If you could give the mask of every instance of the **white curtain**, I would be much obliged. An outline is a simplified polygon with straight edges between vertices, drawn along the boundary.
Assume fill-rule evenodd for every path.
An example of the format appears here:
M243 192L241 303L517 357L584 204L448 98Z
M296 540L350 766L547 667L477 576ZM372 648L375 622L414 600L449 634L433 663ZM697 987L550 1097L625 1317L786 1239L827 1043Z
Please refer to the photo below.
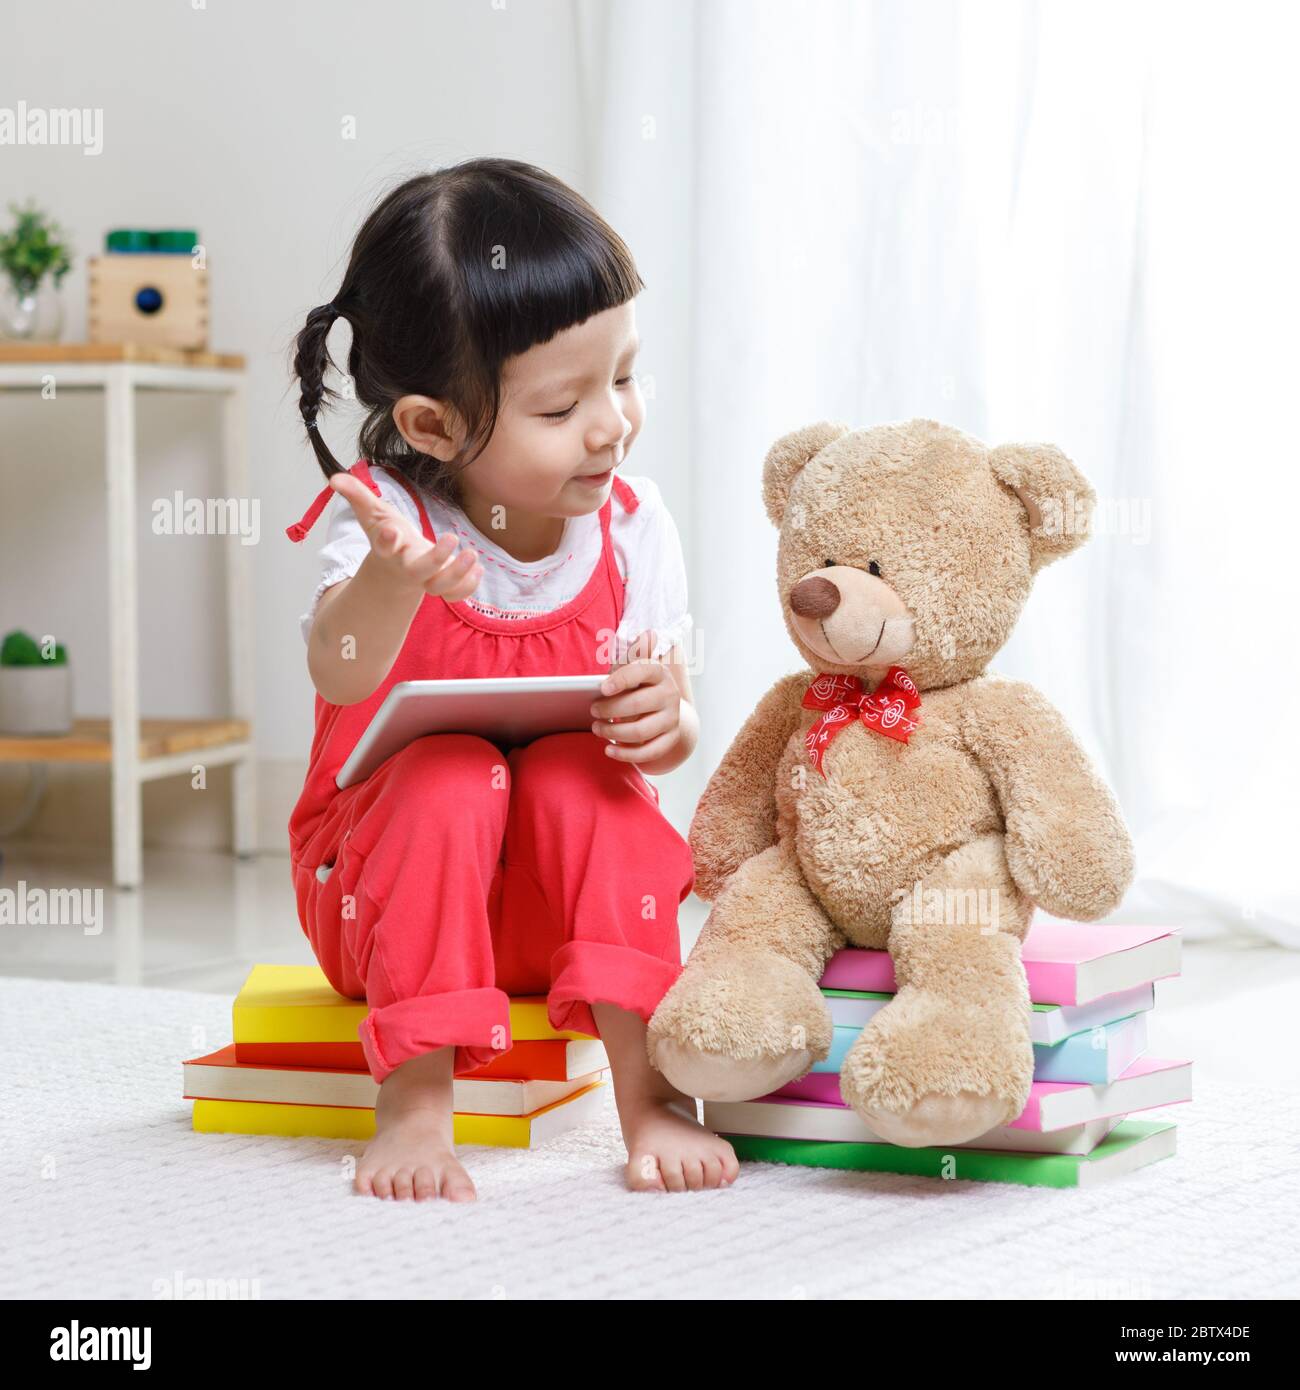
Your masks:
M698 634L696 685L706 733L693 769L663 784L681 820L739 724L773 678L799 664L781 624L773 580L775 537L759 505L759 463L778 433L822 417L864 424L918 415L944 419L990 441L1039 438L1062 445L1096 485L1102 502L1095 535L1084 549L1043 573L997 669L1037 683L1065 713L1118 792L1138 843L1139 878L1119 917L1182 924L1190 937L1236 930L1300 946L1297 683L1299 448L1291 414L1300 381L1300 212L1295 171L1300 99L1292 71L1300 27L1294 6L1259 3L910 3L576 0L591 132L586 190L628 237L649 285L640 312L654 394L639 464L659 478L685 536Z

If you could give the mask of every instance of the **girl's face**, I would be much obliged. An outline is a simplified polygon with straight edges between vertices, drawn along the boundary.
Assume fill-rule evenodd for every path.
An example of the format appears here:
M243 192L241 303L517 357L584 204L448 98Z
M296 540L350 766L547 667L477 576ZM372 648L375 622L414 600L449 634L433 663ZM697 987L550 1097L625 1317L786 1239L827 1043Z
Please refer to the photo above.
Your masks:
M599 510L609 494L615 469L621 464L644 422L644 401L633 371L638 345L633 301L597 314L505 362L498 419L488 447L457 477L467 509L474 502L552 518L578 516ZM395 408L396 417L407 402L421 401L441 412L441 404L409 396ZM452 457L452 448L427 446L430 452Z

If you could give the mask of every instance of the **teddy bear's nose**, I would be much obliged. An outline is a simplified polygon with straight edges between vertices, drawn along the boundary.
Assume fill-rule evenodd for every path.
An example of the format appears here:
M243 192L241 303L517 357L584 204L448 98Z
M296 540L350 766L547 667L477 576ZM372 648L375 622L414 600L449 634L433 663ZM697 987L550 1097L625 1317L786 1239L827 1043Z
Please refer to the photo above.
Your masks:
M836 585L825 577L813 576L802 580L793 588L790 598L791 609L799 616L822 619L833 613L840 603L841 595Z

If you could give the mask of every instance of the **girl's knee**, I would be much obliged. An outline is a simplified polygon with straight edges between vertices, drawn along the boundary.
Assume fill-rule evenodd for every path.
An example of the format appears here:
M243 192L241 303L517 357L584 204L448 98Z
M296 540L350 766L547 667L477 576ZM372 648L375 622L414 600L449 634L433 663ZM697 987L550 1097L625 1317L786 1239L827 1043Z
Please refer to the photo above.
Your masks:
M656 792L635 765L605 754L606 741L587 731L546 736L511 753L512 802L522 804L528 814L546 818L563 811L566 820L577 814L609 821L615 815L631 818L620 823L624 831L640 820L662 821Z
M595 772L602 776L618 770L618 765L604 753L606 742L588 731L580 731L546 735L512 753L512 767L517 777L543 775L550 779L575 775L588 776Z
M509 768L504 754L494 745L481 737L465 734L432 734L414 740L395 756L391 780L408 790L411 786L445 792L474 794L475 790L507 790L509 785Z

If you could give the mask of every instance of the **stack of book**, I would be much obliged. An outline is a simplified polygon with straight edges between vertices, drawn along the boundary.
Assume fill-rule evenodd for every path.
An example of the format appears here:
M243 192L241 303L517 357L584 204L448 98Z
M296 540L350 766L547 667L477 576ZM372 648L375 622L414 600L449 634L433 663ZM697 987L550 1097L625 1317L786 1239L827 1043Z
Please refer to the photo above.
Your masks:
M1134 1113L1191 1100L1191 1062L1148 1055L1147 1020L1155 1001L1154 981L1179 974L1181 937L1169 928L1042 922L1031 927L1021 948L1031 999L1035 1071L1028 1103L1016 1120L960 1145L912 1148L884 1142L841 1098L838 1073L842 1060L867 1022L891 1001L896 985L887 952L847 948L832 955L819 982L835 1023L831 1053L807 1075L756 1101L704 1103L704 1124L728 1138L740 1159L1060 1187L1095 1185L1175 1153L1174 1124L1126 1118Z
M233 1003L233 1045L184 1063L184 1096L193 1102L193 1129L200 1131L367 1140L374 1134L377 1085L367 1069L356 1029L368 1011L366 1003L338 996L317 966L256 965ZM454 1076L454 1143L532 1148L596 1116L609 1063L602 1042L585 1034L551 1029L544 997L518 997L510 1003L511 1048L484 1067Z

